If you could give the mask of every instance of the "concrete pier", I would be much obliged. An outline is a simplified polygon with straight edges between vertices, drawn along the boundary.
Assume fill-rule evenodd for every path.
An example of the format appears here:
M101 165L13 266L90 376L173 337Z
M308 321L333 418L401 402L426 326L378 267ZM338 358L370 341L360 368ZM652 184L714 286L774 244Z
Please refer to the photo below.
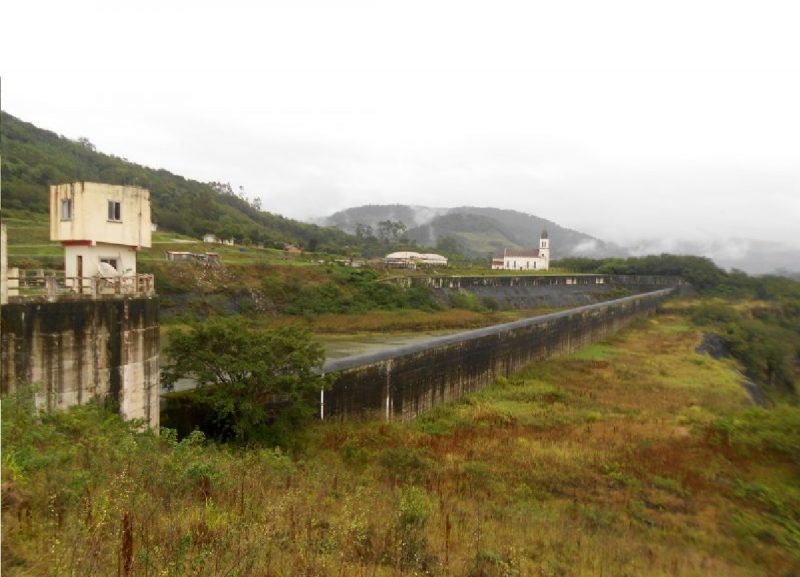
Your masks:
M64 408L96 399L111 404L125 419L142 419L156 429L159 424L159 361L160 347L158 298L135 298L78 299L49 302L31 300L6 304L0 308L2 331L0 338L0 390L4 394L12 393L22 386L33 385L36 405L40 409Z

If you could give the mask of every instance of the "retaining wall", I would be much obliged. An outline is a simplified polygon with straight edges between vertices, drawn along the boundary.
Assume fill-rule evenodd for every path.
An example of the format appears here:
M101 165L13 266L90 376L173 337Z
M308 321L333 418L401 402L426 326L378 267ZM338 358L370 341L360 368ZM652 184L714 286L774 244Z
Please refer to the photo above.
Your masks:
M499 376L507 376L532 362L556 355L569 353L612 334L633 319L653 313L660 302L676 289L666 288L651 292L467 332L437 338L392 350L332 360L325 364L324 373L338 373L334 386L322 394L320 411L323 418L341 418L366 413L380 414L386 419L410 419L435 405L456 400L468 393L481 390Z
M35 386L35 401L38 408L45 409L62 408L96 399L112 403L126 419L143 419L153 427L159 426L159 361L160 347L159 324L159 303L157 298L116 298L89 300L68 300L53 302L19 302L0 306L0 391L5 394L15 391L19 385L31 384Z
M563 307L591 304L627 294L646 292L668 287L684 288L685 283L679 278L653 275L601 275L597 274L563 275L505 275L473 276L399 277L393 281L405 286L421 286L432 289L439 300L447 305L453 295L463 292L473 293L486 303L486 299L496 302L501 308Z

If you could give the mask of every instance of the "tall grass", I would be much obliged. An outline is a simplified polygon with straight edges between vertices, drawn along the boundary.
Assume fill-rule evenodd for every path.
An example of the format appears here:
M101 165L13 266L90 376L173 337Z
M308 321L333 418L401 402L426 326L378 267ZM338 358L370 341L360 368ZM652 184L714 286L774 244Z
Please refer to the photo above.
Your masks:
M798 408L753 413L731 361L717 361L693 353L701 334L685 318L657 317L590 351L539 364L457 404L441 406L409 424L374 421L318 423L309 430L306 447L290 455L275 449L239 449L208 443L198 432L179 442L168 430L157 436L91 405L33 418L24 398L3 402L3 567L9 575L576 575L793 575L800 570L797 524L800 502L796 483L800 466L791 453Z

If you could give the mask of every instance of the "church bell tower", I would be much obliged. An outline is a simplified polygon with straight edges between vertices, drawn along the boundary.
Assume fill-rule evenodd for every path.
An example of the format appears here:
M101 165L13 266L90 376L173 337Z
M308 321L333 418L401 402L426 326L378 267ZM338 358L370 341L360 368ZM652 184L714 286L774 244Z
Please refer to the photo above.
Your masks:
M548 233L546 229L544 229L541 234L540 238L539 249L539 255L545 262L545 268L549 268L550 249L549 244L549 238Z

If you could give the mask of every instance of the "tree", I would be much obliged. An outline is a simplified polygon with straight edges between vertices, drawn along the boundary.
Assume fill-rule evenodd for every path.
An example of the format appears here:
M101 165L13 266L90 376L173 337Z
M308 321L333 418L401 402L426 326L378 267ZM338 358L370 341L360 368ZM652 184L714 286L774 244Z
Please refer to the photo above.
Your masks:
M377 223L377 233L379 238L384 242L397 241L407 230L406 225L401 221L384 220Z
M207 320L186 333L176 329L170 331L166 353L172 362L164 370L163 382L170 388L180 378L193 378L198 384L197 393L212 410L220 423L229 423L237 440L241 442L276 440L284 433L295 430L314 413L315 403L320 389L326 387L328 381L317 374L324 361L322 346L312 340L309 331L296 327L284 327L273 330L253 330L239 317Z
M451 236L444 236L437 239L436 250L452 256L461 254L461 247L458 240Z
M355 233L358 239L363 239L374 238L374 233L373 229L371 225L366 225L362 223L356 224Z
M79 137L77 141L80 145L89 150L93 152L97 151L96 150L96 146L86 137Z
M408 230L406 225L401 221L397 221L392 224L392 236L395 241L403 237L403 236Z

